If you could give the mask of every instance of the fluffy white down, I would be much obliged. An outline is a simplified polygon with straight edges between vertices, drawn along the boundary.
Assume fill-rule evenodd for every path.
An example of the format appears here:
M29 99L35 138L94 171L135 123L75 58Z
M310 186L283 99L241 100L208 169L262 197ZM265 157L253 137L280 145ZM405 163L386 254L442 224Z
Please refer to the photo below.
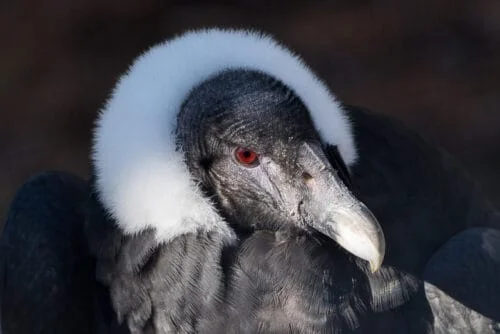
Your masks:
M348 165L354 163L356 155L350 124L333 96L325 86L298 57L268 36L248 31L211 29L187 33L150 49L136 60L127 73L122 76L97 121L93 145L93 162L96 169L97 190L101 201L126 234L133 234L149 227L156 228L158 240L167 241L179 235L200 230L218 230L232 238L232 234L209 200L202 195L190 175L184 162L182 153L175 150L175 137L176 117L181 105L192 88L221 71L230 68L243 68L259 70L277 78L294 90L310 111L315 125L325 141L337 145L342 156Z

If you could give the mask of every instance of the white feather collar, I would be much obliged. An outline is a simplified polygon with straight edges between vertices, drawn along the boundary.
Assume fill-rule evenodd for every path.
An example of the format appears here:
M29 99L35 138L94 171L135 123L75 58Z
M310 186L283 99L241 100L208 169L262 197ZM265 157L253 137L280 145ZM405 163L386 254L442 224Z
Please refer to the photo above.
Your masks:
M159 241L167 241L179 235L200 230L218 230L232 238L232 234L209 200L202 195L197 185L191 178L183 159L183 154L176 151L175 142L176 117L183 102L191 90L205 80L226 69L239 68L258 70L266 73L280 80L297 94L311 113L314 124L325 141L338 146L341 155L349 166L356 161L356 152L349 122L333 96L325 86L298 57L268 36L248 31L211 29L191 32L153 47L137 59L126 74L121 77L106 105L98 117L93 144L93 162L96 169L96 182L99 199L126 234L133 234L149 227L155 227Z

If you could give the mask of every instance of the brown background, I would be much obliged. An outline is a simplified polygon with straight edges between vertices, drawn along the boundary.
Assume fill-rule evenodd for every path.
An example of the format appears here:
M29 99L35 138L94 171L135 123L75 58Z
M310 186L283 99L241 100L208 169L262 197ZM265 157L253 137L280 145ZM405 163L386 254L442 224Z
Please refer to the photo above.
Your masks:
M135 56L153 43L188 29L209 26L251 27L270 32L301 54L328 84L341 100L397 117L429 139L446 148L468 167L496 203L500 201L500 0L474 0L440 1L436 0L310 1L266 1L250 0L210 2L206 1L130 0L2 0L0 7L0 215L3 216L16 188L32 174L47 169L67 169L83 175L88 173L88 162L90 130L97 111L102 104L118 76Z

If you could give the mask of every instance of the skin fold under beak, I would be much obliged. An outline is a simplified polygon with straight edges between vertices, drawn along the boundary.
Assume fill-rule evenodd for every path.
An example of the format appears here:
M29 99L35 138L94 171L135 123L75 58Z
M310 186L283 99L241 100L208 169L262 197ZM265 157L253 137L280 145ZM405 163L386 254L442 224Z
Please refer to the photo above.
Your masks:
M306 205L308 213L312 218L305 223L317 231L329 237L350 253L369 262L370 269L372 273L376 271L381 267L385 254L385 239L383 231L377 220L370 210L352 194L321 151L317 148L305 145L302 151L301 165L308 171L306 183L310 191L311 197Z

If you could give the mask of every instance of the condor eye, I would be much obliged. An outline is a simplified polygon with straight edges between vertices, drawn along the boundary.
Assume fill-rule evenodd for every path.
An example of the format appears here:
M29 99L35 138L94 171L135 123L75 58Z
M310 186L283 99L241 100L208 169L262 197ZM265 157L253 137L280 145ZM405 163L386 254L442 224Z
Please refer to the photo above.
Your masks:
M259 164L258 163L258 154L255 152L251 150L244 148L238 147L235 151L235 157L238 162L243 165L247 167L254 167Z

